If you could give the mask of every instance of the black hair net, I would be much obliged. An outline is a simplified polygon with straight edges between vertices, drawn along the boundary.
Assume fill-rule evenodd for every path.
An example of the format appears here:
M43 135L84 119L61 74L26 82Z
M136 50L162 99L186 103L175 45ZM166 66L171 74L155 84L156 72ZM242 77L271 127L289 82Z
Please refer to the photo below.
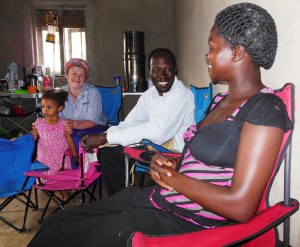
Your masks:
M255 63L264 68L267 69L271 68L274 62L276 54L278 41L277 36L276 26L274 21L270 14L264 9L254 4L248 3L239 3L226 8L217 14L215 21L215 25L217 26L222 37L233 46L237 45L241 45L245 48L247 52L255 62Z

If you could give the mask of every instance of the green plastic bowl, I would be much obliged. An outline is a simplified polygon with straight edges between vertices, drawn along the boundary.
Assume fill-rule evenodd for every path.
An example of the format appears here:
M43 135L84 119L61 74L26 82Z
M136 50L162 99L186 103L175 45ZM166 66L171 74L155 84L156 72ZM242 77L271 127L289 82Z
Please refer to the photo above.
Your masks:
M16 89L15 88L14 93L19 94L28 94L28 90Z

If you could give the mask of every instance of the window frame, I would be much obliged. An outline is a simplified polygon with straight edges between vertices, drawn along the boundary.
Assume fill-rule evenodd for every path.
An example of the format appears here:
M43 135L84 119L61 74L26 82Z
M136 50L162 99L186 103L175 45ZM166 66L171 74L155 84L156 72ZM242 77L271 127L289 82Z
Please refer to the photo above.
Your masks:
M65 76L65 61L66 63L65 54L64 48L65 44L63 36L64 38L64 28L78 28L76 27L65 27L62 20L64 11L83 11L81 18L84 18L84 26L80 27L84 29L85 35L86 57L87 62L88 60L88 41L87 37L86 16L86 10L85 6L80 6L64 7L52 5L53 6L33 6L32 10L33 16L32 20L33 26L34 43L33 46L34 54L36 63L43 65L44 63L43 41L43 37L42 32L46 27L46 20L44 16L44 18L38 17L42 20L37 20L37 15L39 10L47 12L51 11L58 15L58 24L59 40L64 42L60 42L59 46L60 54L60 62L61 64L59 72L55 71L55 76ZM43 24L42 19L45 19ZM36 23L40 21L41 23Z

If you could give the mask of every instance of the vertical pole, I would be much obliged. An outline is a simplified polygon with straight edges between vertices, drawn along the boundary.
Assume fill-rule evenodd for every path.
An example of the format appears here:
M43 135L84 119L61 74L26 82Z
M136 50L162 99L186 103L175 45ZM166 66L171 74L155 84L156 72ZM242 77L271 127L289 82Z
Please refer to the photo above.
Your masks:
M55 43L53 43L53 68L52 83L52 87L54 90L55 86Z
M125 154L125 186L128 187L129 185L129 158L127 154Z
M291 149L292 141L291 141L287 149L286 153L284 171L284 203L287 207L289 205L290 201L290 189L291 169ZM289 247L290 245L290 219L289 217L284 221L283 226L283 237L284 245L285 247Z

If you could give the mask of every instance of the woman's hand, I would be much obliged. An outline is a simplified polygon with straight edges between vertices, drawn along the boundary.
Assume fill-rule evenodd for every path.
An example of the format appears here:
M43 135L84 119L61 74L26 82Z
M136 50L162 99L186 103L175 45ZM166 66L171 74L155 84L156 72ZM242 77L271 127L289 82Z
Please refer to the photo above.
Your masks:
M91 134L85 135L85 136L81 138L80 143L82 147L85 151L91 151L96 147L98 147L106 143L107 143L107 134L105 133L101 133L99 134Z
M65 120L64 123L64 129L67 133L71 135L73 132L73 120Z
M161 187L162 188L171 191L175 190L165 182L163 181L162 176L166 176L171 177L172 175L172 169L175 169L177 161L173 158L163 156L159 154L156 154L152 159L150 165L150 173L151 177L155 183Z
M32 125L32 132L35 131L36 131L36 125L35 127L36 123L37 122L33 122Z

